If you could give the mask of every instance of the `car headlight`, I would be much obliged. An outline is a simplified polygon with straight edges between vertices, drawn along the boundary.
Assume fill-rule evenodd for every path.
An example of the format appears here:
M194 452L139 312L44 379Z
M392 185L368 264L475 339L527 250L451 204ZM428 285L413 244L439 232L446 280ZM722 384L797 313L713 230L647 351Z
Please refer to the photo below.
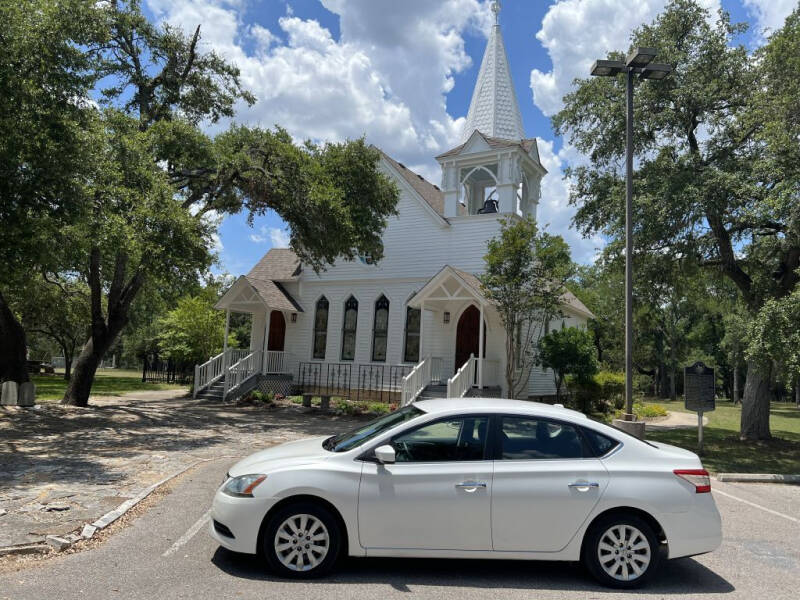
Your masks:
M222 492L228 495L236 497L253 497L253 490L268 477L263 474L248 474L229 479L222 489Z

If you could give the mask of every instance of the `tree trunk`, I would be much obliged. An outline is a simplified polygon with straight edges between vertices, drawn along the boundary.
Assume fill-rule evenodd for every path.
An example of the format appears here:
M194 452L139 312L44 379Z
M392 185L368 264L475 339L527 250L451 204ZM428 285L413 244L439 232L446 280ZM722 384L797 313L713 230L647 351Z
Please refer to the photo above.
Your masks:
M753 360L747 362L747 372L742 403L742 409L740 431L740 439L750 441L771 439L769 423L770 409L770 383L769 374L763 372Z
M29 376L27 368L27 357L26 336L23 328L7 304L1 292L0 294L0 341L0 381L14 381L18 383L24 383L29 381Z
M101 341L96 351L92 338L86 343L81 353L76 360L74 369L62 400L60 404L84 407L88 405L89 396L95 375L105 352L113 340L106 338Z
M659 397L664 399L669 397L669 391L667 371L666 364L661 362L658 367L659 387Z
M738 363L736 363L733 370L733 404L736 405L739 401L739 372Z
M796 406L800 408L800 380L799 378L795 385L795 398Z
M673 363L671 367L670 378L670 400L675 402L677 398L676 385L676 369Z
M64 358L65 360L65 365L64 380L69 381L71 377L72 357L71 353L70 355L65 354Z

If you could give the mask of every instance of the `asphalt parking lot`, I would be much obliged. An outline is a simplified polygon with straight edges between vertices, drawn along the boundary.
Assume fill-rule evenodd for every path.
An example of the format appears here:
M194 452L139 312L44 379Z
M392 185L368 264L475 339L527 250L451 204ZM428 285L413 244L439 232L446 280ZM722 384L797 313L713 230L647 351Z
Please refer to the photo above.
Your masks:
M601 588L575 564L544 562L386 559L349 559L333 577L308 583L274 579L256 559L222 550L207 534L207 512L216 486L233 460L223 459L207 463L182 478L171 492L124 528L95 548L38 562L22 569L0 573L0 598L18 600L51 598L92 600L162 598L167 599L256 598L307 599L314 598L406 598L410 596L429 598L632 598L796 598L800 579L800 487L774 484L713 484L715 497L723 517L724 537L722 547L712 554L668 562L646 588L627 593Z

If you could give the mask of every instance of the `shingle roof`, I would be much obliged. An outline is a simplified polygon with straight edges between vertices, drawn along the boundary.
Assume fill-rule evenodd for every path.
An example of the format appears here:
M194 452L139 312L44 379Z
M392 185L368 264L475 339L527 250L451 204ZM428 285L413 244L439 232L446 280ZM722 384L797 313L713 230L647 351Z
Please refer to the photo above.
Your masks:
M514 147L521 147L526 153L530 154L532 150L535 150L534 155L538 159L538 147L536 138L529 138L518 140L511 140L487 136L482 131L478 131L492 149L500 149ZM437 159L459 154L466 144L466 142L436 157Z
M391 157L381 150L379 150L387 162L397 170L400 174L429 205L440 215L444 215L444 198L441 189L437 186L429 182L422 177Z
M271 248L250 271L246 276L256 278L260 280L265 280L288 281L296 279L299 275L301 269L299 260L297 256L292 250L283 248Z
M520 109L513 82L502 35L498 23L492 29L483 58L462 134L462 139L467 140L475 130L479 130L491 136L509 139L522 139L525 135Z
M279 282L249 276L245 276L247 281L256 291L261 298L270 309L275 310L295 312L303 312L301 307Z

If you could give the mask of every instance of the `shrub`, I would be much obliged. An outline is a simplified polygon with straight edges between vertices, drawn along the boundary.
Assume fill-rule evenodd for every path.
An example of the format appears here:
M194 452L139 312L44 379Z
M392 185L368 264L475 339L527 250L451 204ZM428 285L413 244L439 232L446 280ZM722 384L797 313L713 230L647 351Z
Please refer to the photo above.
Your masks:
M585 413L608 413L615 409L621 409L624 404L624 393L625 379L623 373L601 371L593 376L590 380L579 382L573 377L567 377L567 385L572 398L570 403L572 407Z

